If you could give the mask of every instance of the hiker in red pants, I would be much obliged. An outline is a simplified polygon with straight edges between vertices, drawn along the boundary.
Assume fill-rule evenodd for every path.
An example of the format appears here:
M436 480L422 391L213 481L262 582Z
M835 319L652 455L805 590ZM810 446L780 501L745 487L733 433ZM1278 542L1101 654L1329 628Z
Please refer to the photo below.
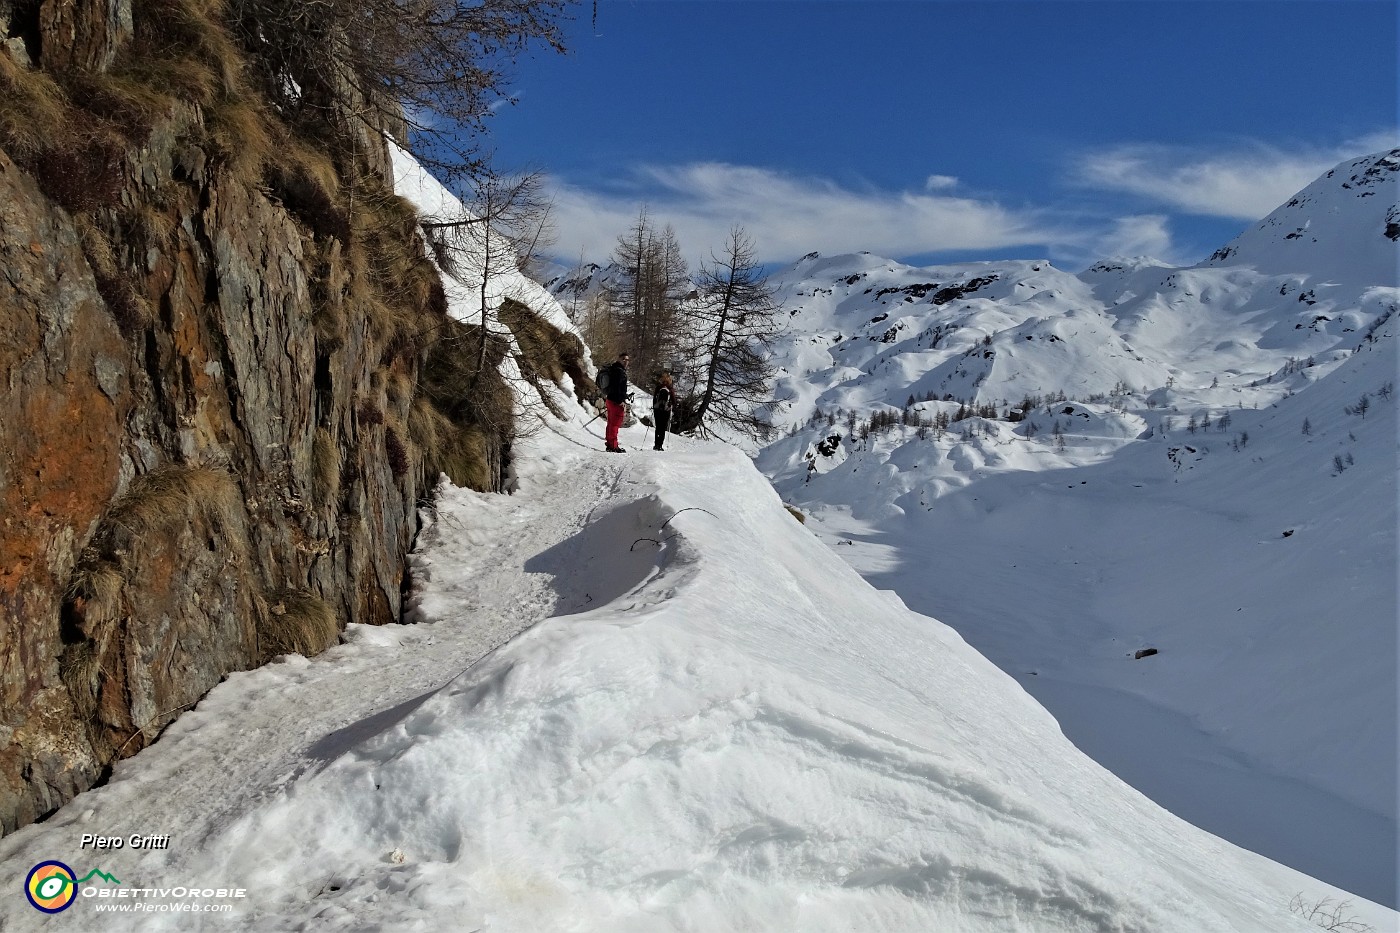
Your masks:
M605 368L599 377L606 404L607 425L606 430L606 450L610 452L625 452L618 442L618 434L624 420L628 389L627 368L630 361L630 355L624 351L616 361Z

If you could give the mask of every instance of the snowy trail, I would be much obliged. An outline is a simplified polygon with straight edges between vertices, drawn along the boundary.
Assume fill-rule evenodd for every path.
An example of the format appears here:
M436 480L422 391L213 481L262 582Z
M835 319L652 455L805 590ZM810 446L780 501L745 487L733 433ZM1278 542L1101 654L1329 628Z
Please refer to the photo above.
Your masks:
M427 521L411 563L416 586L408 618L420 624L349 627L340 644L311 661L296 654L257 670L234 674L168 728L156 745L117 765L110 783L82 794L47 821L0 840L0 862L6 875L23 876L30 864L49 858L71 858L85 866L95 859L114 876L168 875L181 866L181 855L214 839L230 823L285 793L300 777L316 773L360 741L394 726L481 658L554 612L559 597L551 574L525 568L537 556L577 537L601 502L619 491L627 464L578 444L541 459L522 494L502 497L444 486L439 512ZM127 839L130 835L168 834L173 838L167 851L74 852L84 833ZM442 574L427 555L444 535L476 546ZM12 921L45 919L20 902ZM0 929L6 929L5 914L17 905L0 901Z
M110 785L81 796L49 820L0 840L0 872L17 880L44 858L113 875L121 885L89 882L71 912L55 922L16 897L0 900L5 930L290 930L530 933L593 931L1087 931L1302 933L1316 928L1287 909L1291 897L1342 898L1338 890L1207 835L1157 807L1077 751L1046 712L948 628L872 588L791 517L748 460L734 449L677 439L664 455L643 451L635 428L627 457L606 456L578 421L556 426L519 445L520 491L507 498L446 489L415 557L415 625L351 630L348 642L313 661L293 659L229 679L155 745L119 767ZM98 914L125 891L182 884L246 890L231 913ZM81 849L81 834L171 833L170 848L156 851ZM1362 901L1352 912L1387 931L1396 915Z

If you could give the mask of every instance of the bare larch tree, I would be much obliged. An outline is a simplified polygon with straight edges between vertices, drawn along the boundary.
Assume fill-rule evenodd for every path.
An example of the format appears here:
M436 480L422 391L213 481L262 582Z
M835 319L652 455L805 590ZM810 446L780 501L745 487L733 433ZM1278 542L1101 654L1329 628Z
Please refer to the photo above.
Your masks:
M674 230L669 226L657 232L643 206L633 227L619 237L613 258L619 270L605 293L616 324L619 341L632 355L634 377L649 378L662 362L676 353L677 314L681 301L689 290L688 267L683 257Z
M706 435L717 422L752 438L761 440L771 429L764 406L770 399L774 371L769 352L780 327L779 304L759 262L754 245L740 226L732 229L721 255L712 254L710 263L702 264L697 283L698 296L683 307L691 342L687 368L681 377L682 391L673 423L678 434L694 430Z

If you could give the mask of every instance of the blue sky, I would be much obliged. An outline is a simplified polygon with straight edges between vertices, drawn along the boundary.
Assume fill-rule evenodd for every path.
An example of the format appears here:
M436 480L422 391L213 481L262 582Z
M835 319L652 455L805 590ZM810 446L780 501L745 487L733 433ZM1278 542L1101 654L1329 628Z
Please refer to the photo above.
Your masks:
M516 100L493 115L489 145L502 169L543 169L555 199L556 255L603 260L644 203L657 223L671 224L692 260L719 246L729 226L743 224L768 262L786 262L814 249L829 254L862 250L917 262L1049 257L1063 268L1078 268L1102 256L1146 254L1181 263L1199 261L1338 161L1397 145L1397 3L1362 0L1069 0L949 2L930 0L600 0L595 31L589 3L577 6L568 56L534 53L517 62L511 88Z

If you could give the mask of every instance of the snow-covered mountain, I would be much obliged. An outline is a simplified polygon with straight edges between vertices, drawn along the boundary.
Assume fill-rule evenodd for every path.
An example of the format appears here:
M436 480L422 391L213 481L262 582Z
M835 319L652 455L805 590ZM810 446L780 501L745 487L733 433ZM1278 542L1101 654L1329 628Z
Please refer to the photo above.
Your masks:
M565 268L556 264L548 266L539 277L540 283L557 301L566 312L575 317L582 317L590 301L596 298L620 280L622 269L616 262L609 262L603 265L592 262Z
M1396 266L1396 244L1400 239L1400 207L1396 203L1397 174L1400 170L1400 149L1341 163L1213 255L1207 263L1214 266L1247 266L1266 273L1287 273L1305 269L1315 278L1352 278L1359 272L1389 269L1393 280Z
M759 452L757 462L787 500L816 513L814 526L871 581L951 625L1045 704L1076 742L1172 810L1237 842L1376 899L1396 903L1396 362L1400 149L1343 163L1199 265L1179 269L1145 258L1108 260L1075 275L1043 261L1009 261L917 268L868 254L806 257L778 273L791 327L778 352L779 427L791 434Z
M786 421L799 422L820 408L903 404L909 394L1015 403L1025 396L1061 393L1082 399L1123 387L1165 406L1217 381L1243 392L1229 403L1272 401L1276 391L1251 384L1275 376L1290 358L1302 360L1355 346L1354 334L1388 312L1396 297L1398 150L1340 166L1197 267L1173 268L1146 258L1105 260L1076 275L1056 268L1047 261L1011 261L916 268L868 254L827 258L812 254L777 274L790 312L791 344L780 358L785 371L777 386L778 397L790 399Z

